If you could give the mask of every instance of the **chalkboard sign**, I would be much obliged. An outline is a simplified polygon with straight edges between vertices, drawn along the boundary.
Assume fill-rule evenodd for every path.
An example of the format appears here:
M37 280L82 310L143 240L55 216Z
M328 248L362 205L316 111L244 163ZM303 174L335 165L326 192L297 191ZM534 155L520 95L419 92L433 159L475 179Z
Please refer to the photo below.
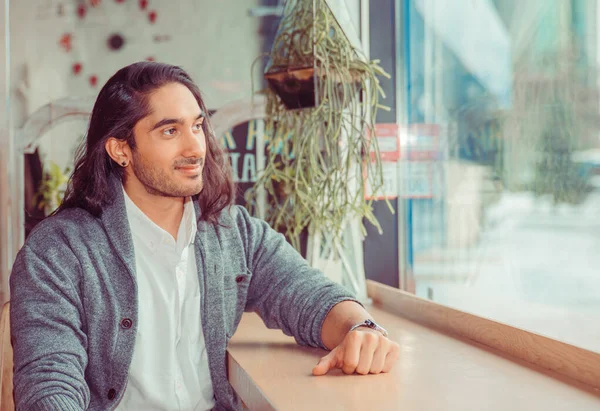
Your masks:
M221 137L222 144L228 153L233 172L233 179L236 186L236 204L246 206L246 192L253 186L257 179L257 158L256 153L257 145L257 141L264 141L258 136L261 131L262 120L251 120L251 121L239 124L234 127L229 131L225 132Z

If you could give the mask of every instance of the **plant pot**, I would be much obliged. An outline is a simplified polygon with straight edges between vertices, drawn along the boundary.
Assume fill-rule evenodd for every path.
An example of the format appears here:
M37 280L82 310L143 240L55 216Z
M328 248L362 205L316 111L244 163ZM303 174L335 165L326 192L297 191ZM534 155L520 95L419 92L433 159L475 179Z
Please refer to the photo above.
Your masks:
M314 67L288 67L286 68L277 68L265 73L264 77L268 82L273 91L280 97L287 109L299 109L313 107L315 106L315 98Z
M337 100L342 102L341 107L334 107L337 109L344 109L348 107L352 98L344 98L344 83L348 83L352 84L352 89L357 91L359 101L362 101L361 84L358 78L358 73L354 72L340 74L332 73L328 79L325 74L321 69L310 66L303 66L296 67L290 66L288 67L279 67L270 69L264 76L271 88L280 98L285 107L289 110L308 108L315 107L316 104L323 99L324 93L323 89L317 90L317 84L324 84L328 81L333 82L333 88L337 95ZM317 75L318 82L314 82Z

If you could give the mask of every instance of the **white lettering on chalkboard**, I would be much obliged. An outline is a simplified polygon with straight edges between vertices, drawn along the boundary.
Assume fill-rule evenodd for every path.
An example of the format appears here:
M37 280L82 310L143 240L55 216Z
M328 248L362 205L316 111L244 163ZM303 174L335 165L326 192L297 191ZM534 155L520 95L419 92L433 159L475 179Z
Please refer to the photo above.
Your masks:
M254 153L245 153L242 158L241 167L241 174L240 171L240 153L232 152L228 153L230 162L233 172L233 179L235 183L252 183L256 182L256 161Z

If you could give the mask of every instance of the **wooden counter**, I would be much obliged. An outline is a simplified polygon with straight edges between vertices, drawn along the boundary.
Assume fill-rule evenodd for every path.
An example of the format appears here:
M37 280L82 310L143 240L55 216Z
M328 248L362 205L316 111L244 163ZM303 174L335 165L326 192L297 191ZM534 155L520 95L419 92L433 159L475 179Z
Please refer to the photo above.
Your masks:
M312 377L311 370L326 351L297 346L293 339L276 330L268 330L256 314L245 314L240 325L229 346L229 377L232 385L250 410L326 410L483 411L503 410L544 411L564 410L573 411L600 410L600 392L587 386L497 353L481 345L448 336L379 309L375 305L368 308L375 319L387 328L392 339L401 345L401 357L390 374L370 375L345 375L338 370L321 377Z

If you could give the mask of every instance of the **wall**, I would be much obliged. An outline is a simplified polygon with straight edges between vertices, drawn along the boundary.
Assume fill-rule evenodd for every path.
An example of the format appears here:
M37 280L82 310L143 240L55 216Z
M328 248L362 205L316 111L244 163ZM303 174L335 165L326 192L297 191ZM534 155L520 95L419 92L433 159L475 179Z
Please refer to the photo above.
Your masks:
M8 115L7 99L5 98L8 88L6 81L8 76L2 75L0 78L0 185L0 291L1 293L0 298L3 303L8 298L6 294L10 261L12 261L12 254L10 244L10 223L8 210L10 206L9 186L8 163L9 158L7 150L9 144L8 125ZM6 53L7 51L5 42L7 26L2 25L0 28L0 72L5 73L10 72L7 68L8 63ZM7 8L4 0L0 0L0 21L4 22Z
M124 0L121 4L114 0L99 1L95 8L88 2L49 0L11 0L12 73L11 96L14 102L13 118L15 125L20 126L26 117L44 104L61 97L95 95L113 73L125 65L151 57L159 61L180 65L187 70L199 85L210 108L217 108L228 102L248 96L251 90L251 64L260 52L261 39L258 34L258 19L248 16L247 9L256 5L258 1L221 0L217 2L208 0L180 0L176 8L171 1L149 1L146 10L141 9L138 1ZM86 124L68 124L51 131L41 142L43 151L60 164L65 165L72 157L72 142L83 134ZM110 51L106 40L114 33L120 33L125 38L125 45L119 51ZM59 44L62 36L68 33L72 35L70 52ZM78 18L77 4L87 4L85 18ZM77 76L73 71L73 65L81 63L81 71ZM90 85L90 76L97 76L97 86ZM156 11L156 20L151 24L149 14Z

